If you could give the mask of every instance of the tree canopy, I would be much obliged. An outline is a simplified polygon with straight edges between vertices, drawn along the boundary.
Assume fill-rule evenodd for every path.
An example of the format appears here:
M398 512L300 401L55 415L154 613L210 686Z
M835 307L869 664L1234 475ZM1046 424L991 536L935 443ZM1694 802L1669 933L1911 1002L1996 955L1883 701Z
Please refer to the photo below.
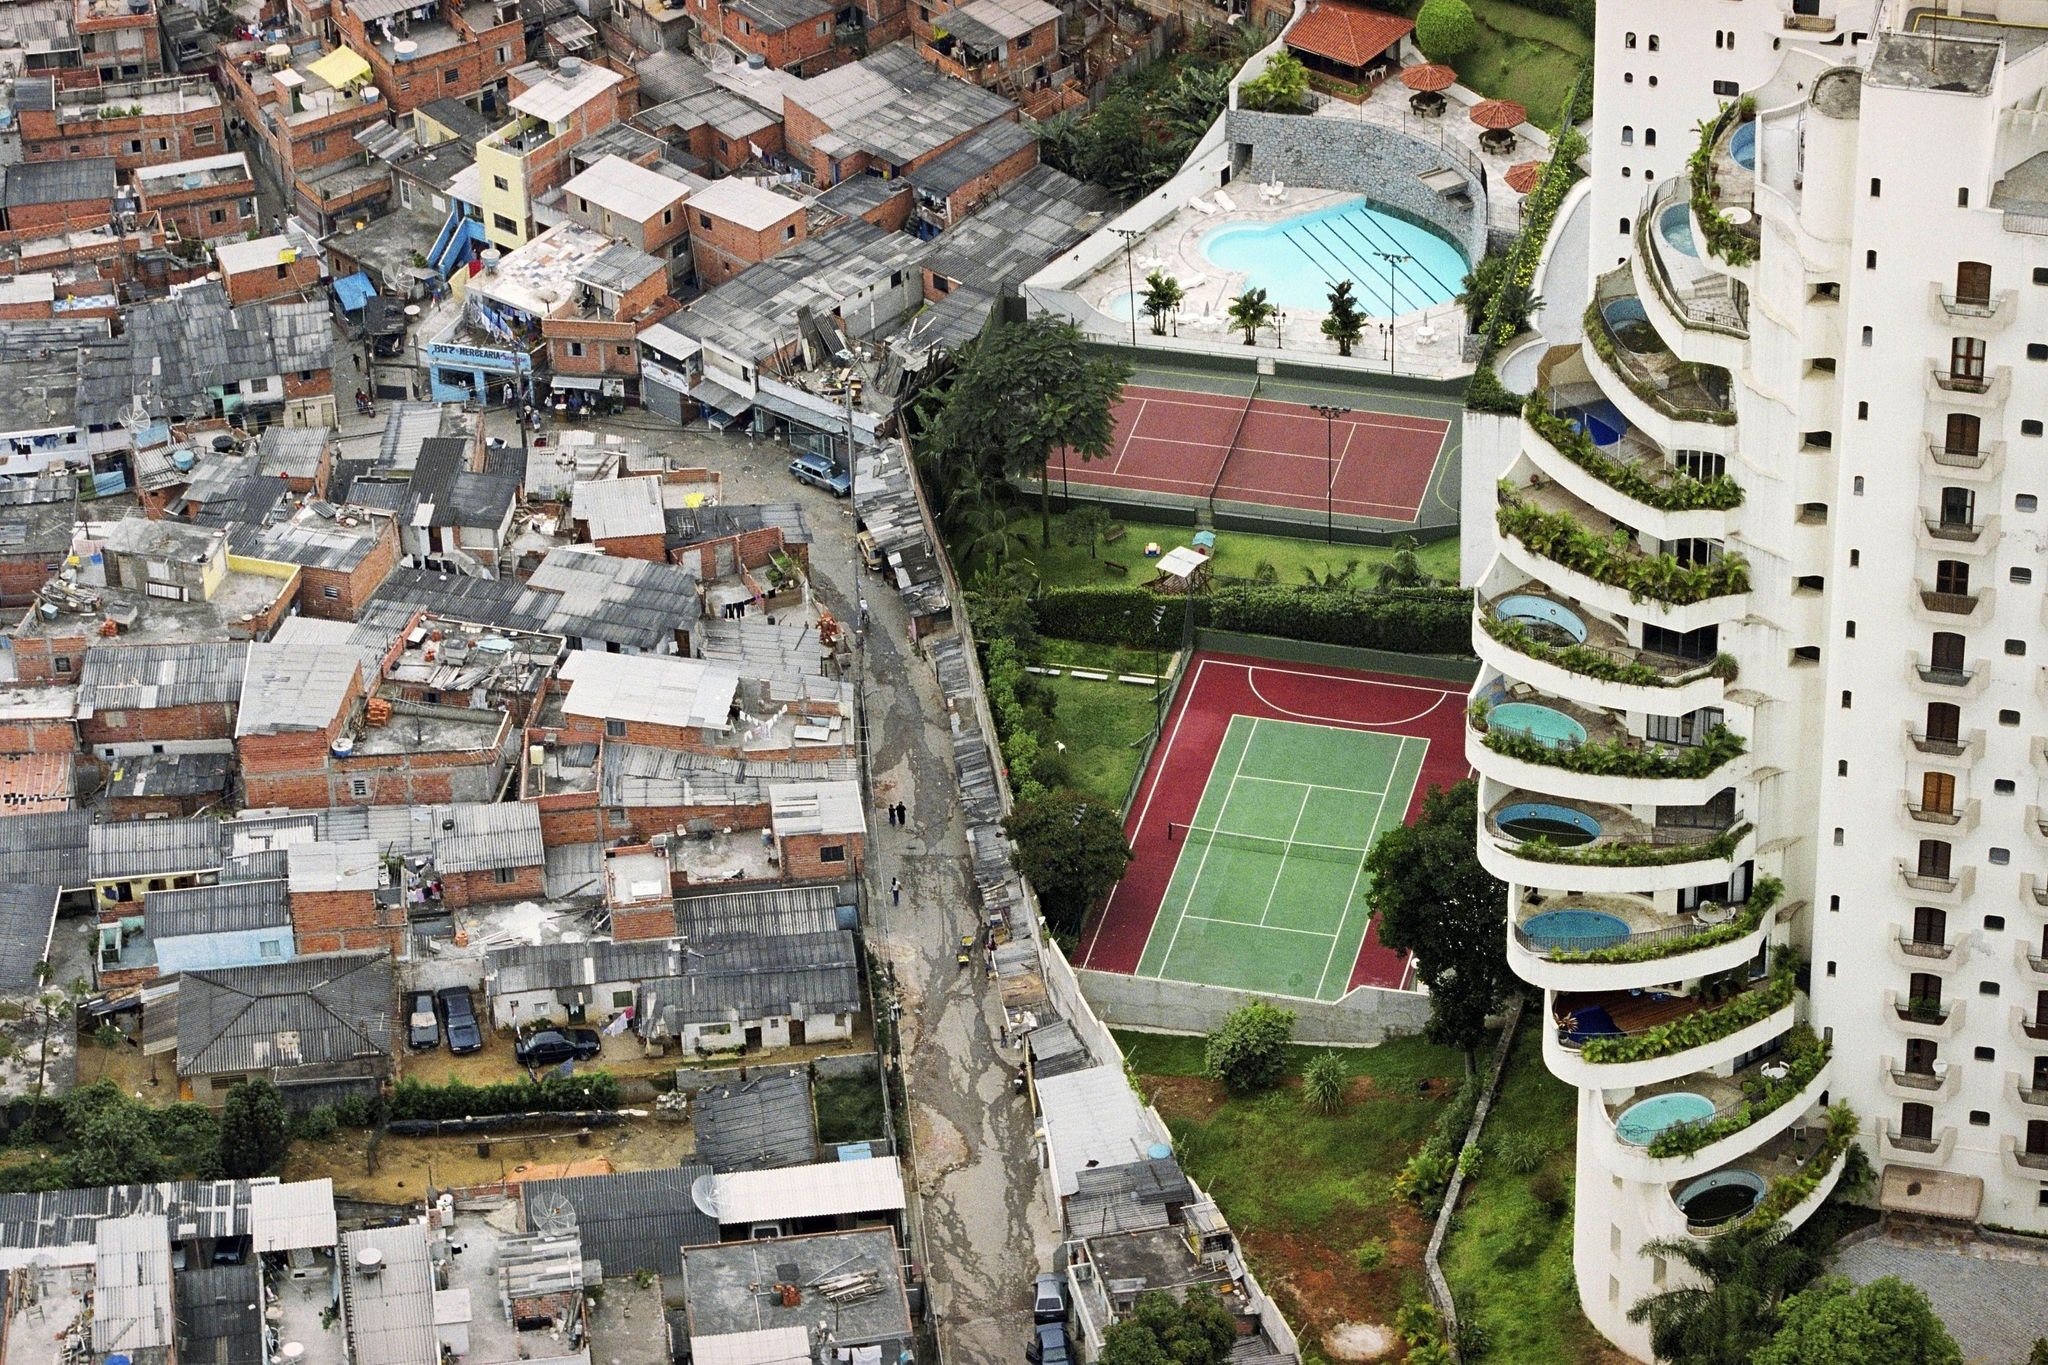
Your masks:
M1180 1300L1160 1290L1142 1296L1131 1313L1106 1331L1099 1365L1223 1365L1237 1337L1235 1324L1215 1296L1196 1285Z
M288 1118L280 1094L270 1081L261 1078L236 1084L226 1095L220 1118L220 1164L229 1178L247 1178L267 1173L282 1163L289 1150Z
M1478 23L1466 0L1426 0L1417 15L1414 40L1423 53L1434 61L1443 61L1465 54L1477 44L1479 37Z
M1272 53L1261 73L1240 85L1240 104L1246 109L1279 113L1294 113L1300 110L1309 84L1308 70L1300 61L1284 48Z
M1962 1365L1963 1356L1921 1290L1894 1277L1884 1277L1860 1287L1843 1277L1826 1277L1783 1303L1780 1327L1767 1345L1753 1357L1754 1365Z
M1100 800L1073 790L1059 789L1030 800L1019 801L1004 822L1004 829L1018 845L1018 867L1031 882L1054 933L1070 936L1078 934L1089 906L1121 877L1132 855L1117 810Z
M1710 1238L1683 1237L1648 1244L1641 1252L1677 1262L1692 1272L1688 1283L1643 1298L1629 1310L1630 1321L1649 1325L1651 1345L1657 1359L1671 1365L1751 1365L1774 1339L1782 1303L1812 1283L1819 1273L1819 1263L1804 1246L1788 1240L1785 1225L1775 1222L1759 1226L1743 1224Z
M1485 1020L1513 984L1505 957L1506 886L1478 863L1474 839L1477 822L1477 782L1469 778L1447 788L1431 788L1413 825L1397 825L1380 834L1364 864L1373 881L1364 898L1379 919L1379 941L1398 952L1412 952L1431 999L1430 1040L1465 1050L1468 1069L1484 1036Z
M1287 1045L1292 1041L1295 1013L1256 1000L1231 1012L1218 1029L1207 1036L1204 1058L1206 1073L1240 1095L1272 1086L1279 1078L1285 1066Z

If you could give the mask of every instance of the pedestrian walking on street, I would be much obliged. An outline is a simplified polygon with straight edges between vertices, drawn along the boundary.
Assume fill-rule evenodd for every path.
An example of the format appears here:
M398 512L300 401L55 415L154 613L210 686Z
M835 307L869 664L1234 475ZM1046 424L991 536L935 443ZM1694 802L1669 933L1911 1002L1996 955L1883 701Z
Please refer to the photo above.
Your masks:
M899 825L907 826L907 804L899 802L896 807L896 818Z
M891 887L892 905L900 905L901 887L900 878L892 877L891 882Z

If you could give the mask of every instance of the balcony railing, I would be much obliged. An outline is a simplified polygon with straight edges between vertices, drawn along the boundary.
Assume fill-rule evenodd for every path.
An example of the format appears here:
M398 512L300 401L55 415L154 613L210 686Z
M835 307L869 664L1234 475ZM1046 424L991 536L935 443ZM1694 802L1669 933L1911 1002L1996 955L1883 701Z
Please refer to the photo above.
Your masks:
M1906 809L1911 818L1920 822L1947 825L1959 824L1963 816L1954 810L1925 807L1908 803Z
M1944 391L1980 394L1988 392L1992 381L1988 375L1944 370L1937 366L1930 369L1933 382Z
M1909 1136L1888 1129L1886 1135L1888 1144L1897 1149L1918 1154L1932 1154L1940 1150L1941 1144L1938 1139Z
M1894 1006L1896 1014L1901 1021L1932 1025L1939 1025L1947 1022L1952 1008L1942 1002L1923 999L1917 999Z
M2021 1023L2022 1032L2029 1038L2037 1040L2048 1039L2048 1020L2028 1020L2022 1016Z
M1959 522L1942 519L1926 519L1925 524L1928 535L1938 539L1963 543L1974 543L1981 538L1984 528L1982 523Z
M1916 668L1921 682L1947 686L1960 687L1968 686L1974 676L1975 670L1921 665Z
M1991 448L1954 448L1941 443L1929 442L1930 457L1938 464L1950 467L1977 469L1984 465L1992 453Z
M1951 893L1957 889L1958 879L1951 877L1939 877L1917 872L1902 870L1901 875L1906 884L1916 890Z
M1946 943L1922 940L1901 934L1897 940L1902 951L1914 956L1945 961L1954 953L1954 946Z
M1981 598L1975 594L1937 591L1923 589L1920 593L1921 603L1927 610L1946 614L1969 615L1975 611Z
M1969 751L1971 743L1968 739L1928 736L1918 732L1909 732L1914 747L1920 752L1947 757L1961 757Z
M1962 296L1951 293L1943 293L1939 296L1943 310L1951 316L1974 318L1991 318L1997 315L2010 295L2008 291L1995 296Z
M1929 1072L1894 1069L1890 1072L1893 1082L1902 1087L1930 1091L1940 1090L1945 1083L1945 1077Z

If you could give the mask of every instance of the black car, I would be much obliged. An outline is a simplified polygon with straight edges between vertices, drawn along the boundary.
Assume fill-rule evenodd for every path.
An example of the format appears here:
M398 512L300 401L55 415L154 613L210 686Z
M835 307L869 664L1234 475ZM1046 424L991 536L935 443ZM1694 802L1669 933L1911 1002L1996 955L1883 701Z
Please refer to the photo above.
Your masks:
M440 989L435 995L446 1027L451 1052L459 1055L482 1051L483 1042L470 989L464 985Z
M432 1050L438 1048L441 1040L440 1020L436 1011L434 994L430 991L414 991L409 993L409 1010L407 1018L407 1034L409 1047L418 1050Z
M1058 1323L1042 1323L1035 1326L1033 1339L1026 1349L1026 1359L1029 1365L1074 1365L1065 1325Z
M600 1054L602 1045L600 1036L596 1031L588 1029L545 1029L531 1035L516 1045L515 1056L522 1066L533 1067L557 1065L568 1060L586 1060Z

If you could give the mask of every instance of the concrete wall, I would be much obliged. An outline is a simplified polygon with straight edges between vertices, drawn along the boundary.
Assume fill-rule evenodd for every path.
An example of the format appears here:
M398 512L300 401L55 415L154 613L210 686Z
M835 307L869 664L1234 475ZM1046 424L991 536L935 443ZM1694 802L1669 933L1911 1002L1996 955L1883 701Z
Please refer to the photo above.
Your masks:
M1369 195L1376 205L1436 229L1462 247L1471 262L1482 258L1487 248L1486 188L1470 171L1433 146L1386 127L1354 120L1324 119L1232 109L1227 115L1226 134L1231 150L1232 179L1346 190ZM1448 167L1466 177L1470 203L1459 203L1440 197L1417 179L1424 173Z
M1203 1035L1219 1027L1229 1012L1260 999L1296 1012L1295 1040L1300 1043L1375 1046L1391 1037L1420 1033L1429 1015L1427 994L1361 986L1334 1003L1203 985L1082 970L1076 973L1082 993L1106 1026Z

